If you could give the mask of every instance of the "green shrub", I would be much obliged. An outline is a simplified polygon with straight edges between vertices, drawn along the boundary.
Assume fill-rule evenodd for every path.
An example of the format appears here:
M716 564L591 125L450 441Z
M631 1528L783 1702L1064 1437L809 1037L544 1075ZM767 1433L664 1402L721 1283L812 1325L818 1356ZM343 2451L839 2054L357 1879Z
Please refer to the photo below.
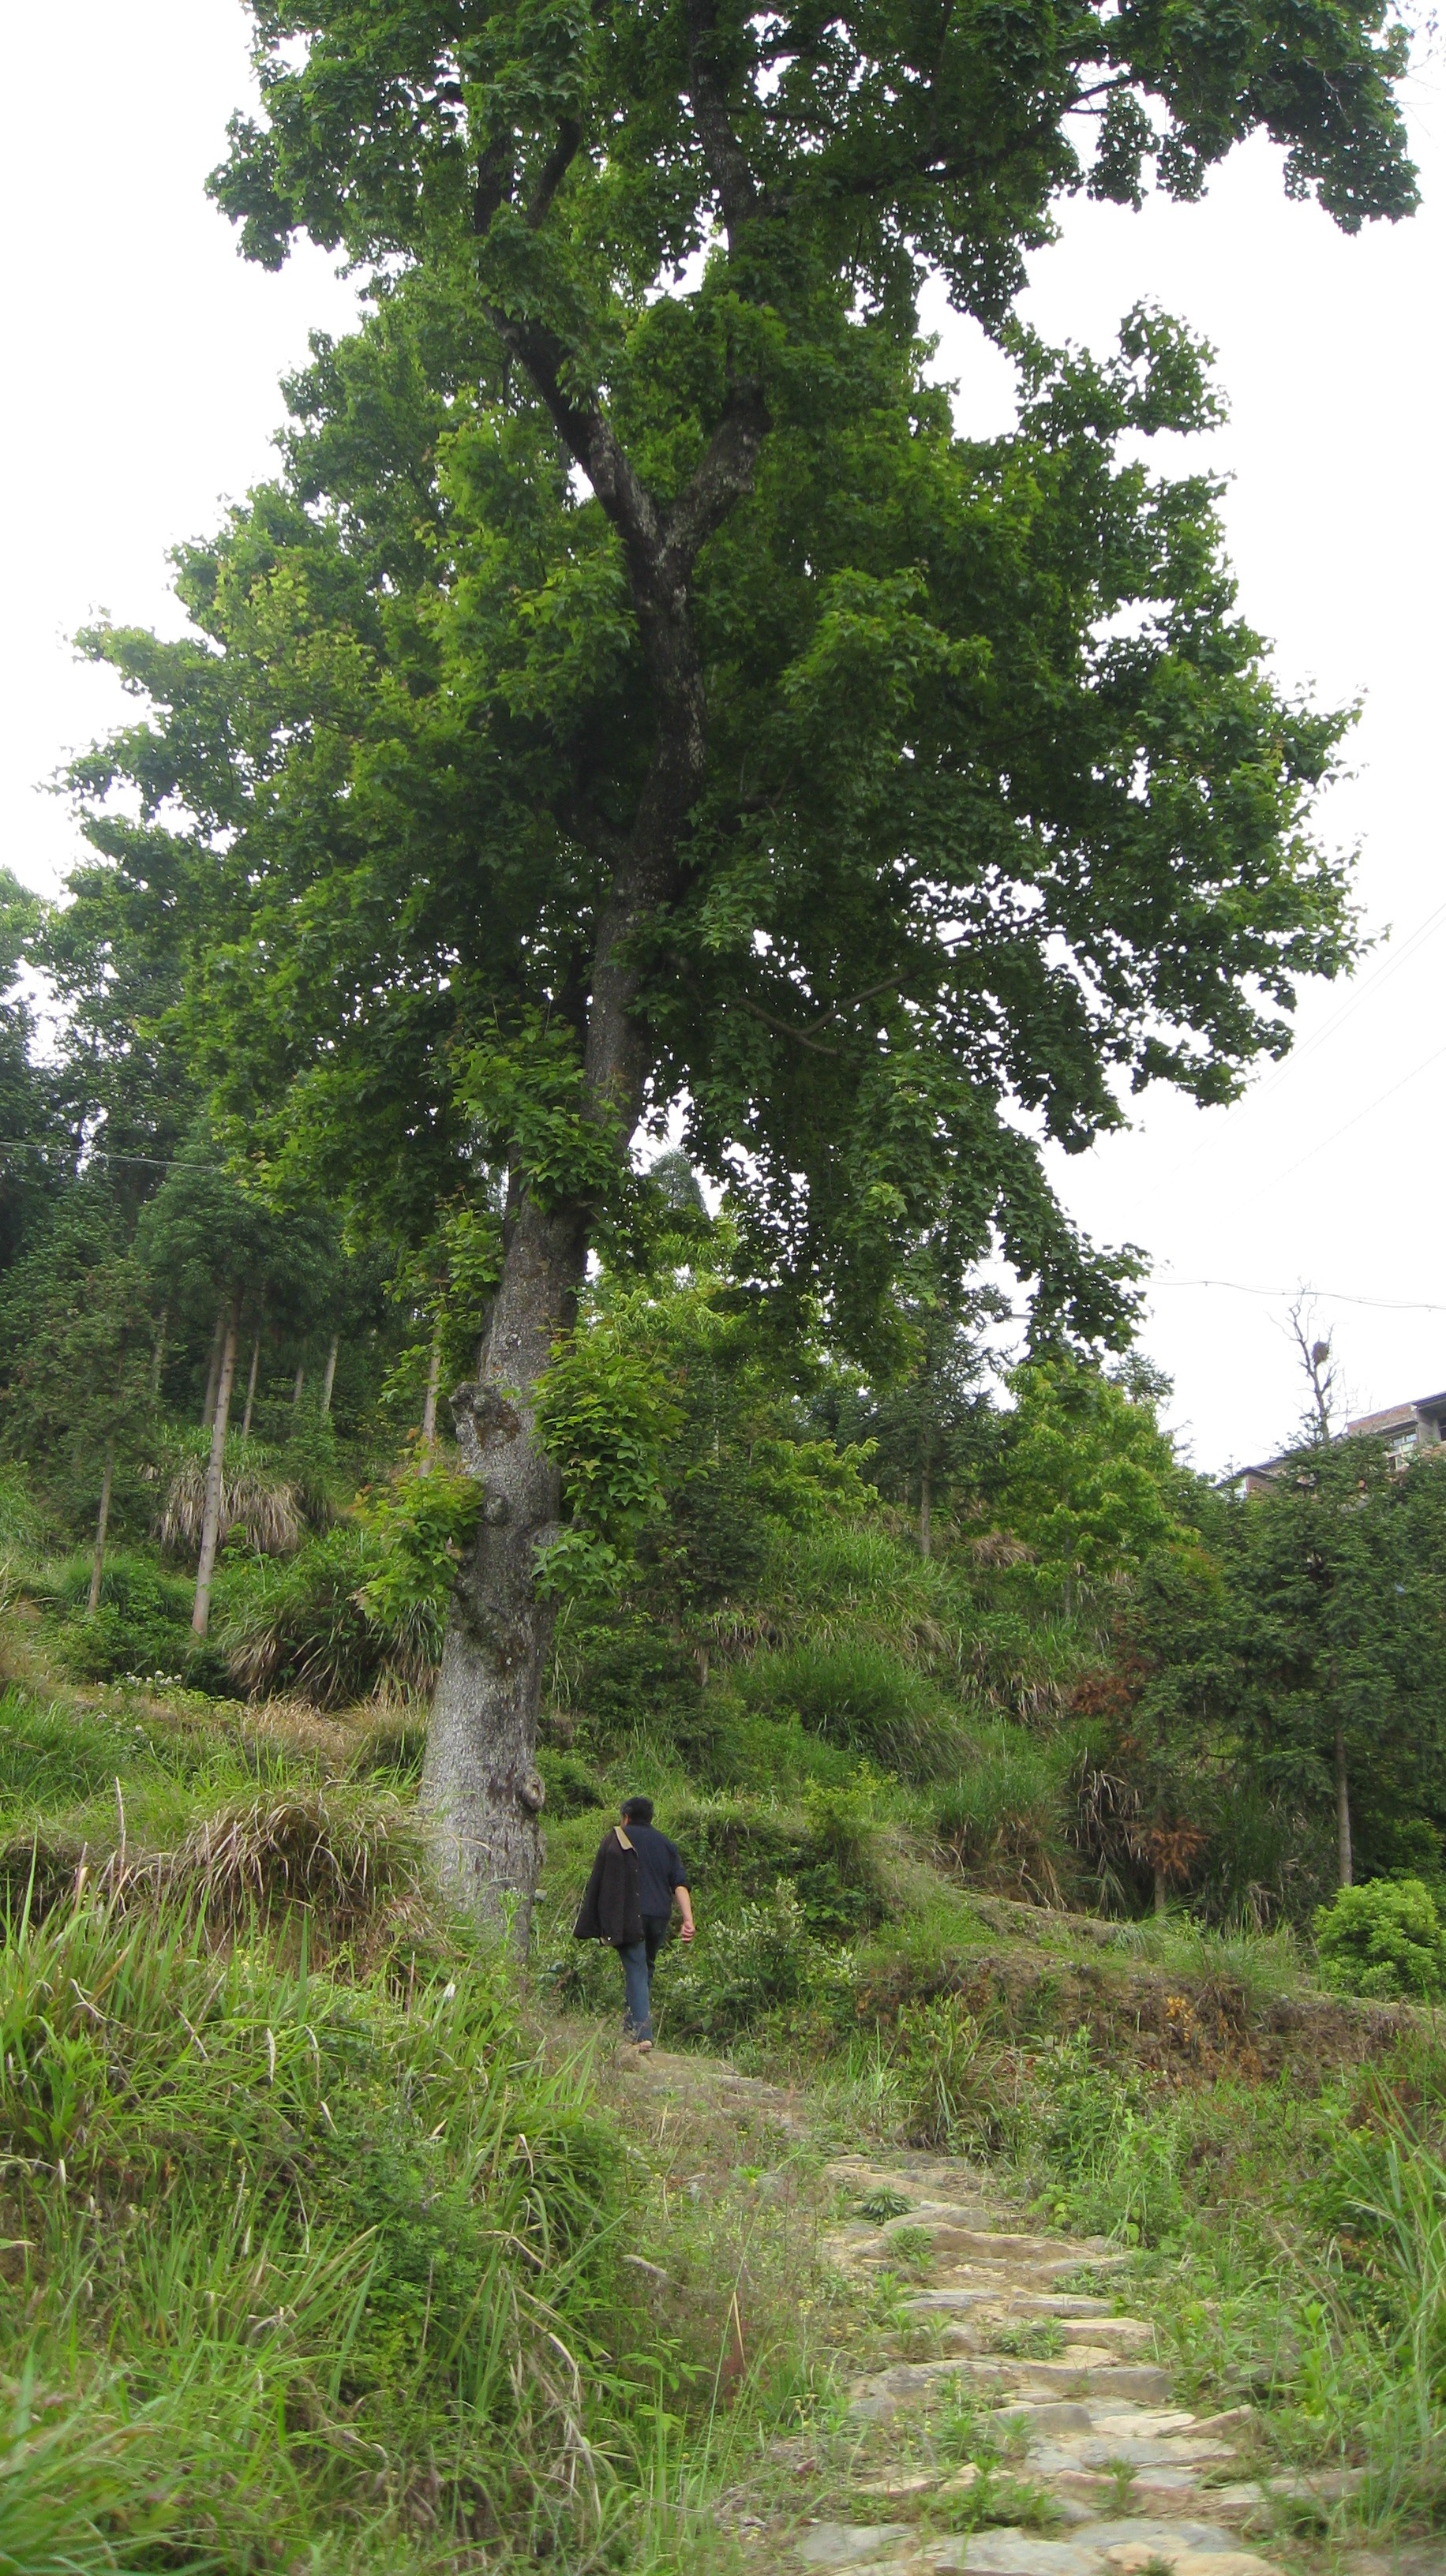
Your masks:
M1436 1997L1446 1990L1446 1934L1431 1891L1418 1879L1404 1878L1396 1880L1380 1879L1340 1890L1330 1906L1317 1909L1314 1930L1323 1984L1334 1990L1387 1999Z
M587 1712L592 1738L600 1744L616 1744L654 1718L666 1719L669 1740L688 1747L698 1741L702 1694L693 1656L650 1621L638 1618L595 1623L573 1630L559 1659L564 1698Z
M843 1642L826 1646L801 1646L789 1652L760 1656L739 1675L739 1687L747 1705L776 1720L794 1720L808 1731L907 1775L924 1777L937 1770L952 1748L954 1735L936 1690L903 1658L873 1644Z
M966 1875L988 1886L1042 1904L1062 1903L1061 1881L1068 1868L1067 1783L1075 1746L1069 1737L1037 1738L1018 1728L1002 1728L982 1740L976 1760L951 1783L936 1809L936 1830Z
M538 1767L546 1787L546 1810L549 1815L562 1818L601 1808L610 1803L607 1792L588 1763L576 1755L544 1749L538 1754Z
M238 1683L255 1697L288 1691L326 1708L361 1700L389 1678L414 1689L424 1687L434 1672L441 1652L443 1617L431 1600L409 1599L386 1615L371 1605L371 1586L383 1562L383 1542L366 1529L346 1524L305 1545L288 1561L252 1559L232 1572L216 1635Z

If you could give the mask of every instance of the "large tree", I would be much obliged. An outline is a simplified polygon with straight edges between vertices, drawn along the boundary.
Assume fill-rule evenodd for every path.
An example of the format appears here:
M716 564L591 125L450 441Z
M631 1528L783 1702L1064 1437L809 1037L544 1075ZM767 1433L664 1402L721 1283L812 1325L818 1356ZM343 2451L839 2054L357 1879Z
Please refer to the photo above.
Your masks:
M423 1236L464 1168L501 1221L501 1266L480 1380L456 1404L463 1454L487 1490L477 1547L457 1585L425 1781L453 1882L484 1905L531 1892L539 1849L533 1741L547 1622L533 1568L560 1510L556 1473L532 1435L533 1391L574 1311L591 1245L619 1241L639 1198L629 1153L640 1122L679 1113L692 1160L729 1181L751 1271L823 1302L846 1340L879 1339L900 1264L943 1219L961 1260L1002 1243L1049 1316L1116 1329L1119 1281L1087 1259L1045 1189L1034 1134L1079 1147L1119 1116L1119 1085L1166 1078L1218 1100L1258 1050L1280 1051L1297 976L1337 970L1350 952L1342 882L1301 830L1340 728L1276 697L1234 609L1206 484L1158 481L1139 460L1139 434L1199 427L1212 408L1199 354L1159 316L1132 316L1113 364L1050 357L1011 326L1010 304L1065 192L1137 202L1149 180L1189 198L1236 139L1262 127L1286 149L1286 182L1351 228L1414 202L1393 95L1405 42L1373 0L1101 6L886 0L846 11L649 0L252 0L264 115L238 124L216 191L253 257L275 265L299 232L375 267L373 318L296 386L286 474L182 568L201 643L100 640L160 711L88 779L130 776L159 832L187 813L208 928L192 986L223 1090L272 1153L303 1148ZM1016 354L1019 430L991 443L960 436L916 322L928 274Z

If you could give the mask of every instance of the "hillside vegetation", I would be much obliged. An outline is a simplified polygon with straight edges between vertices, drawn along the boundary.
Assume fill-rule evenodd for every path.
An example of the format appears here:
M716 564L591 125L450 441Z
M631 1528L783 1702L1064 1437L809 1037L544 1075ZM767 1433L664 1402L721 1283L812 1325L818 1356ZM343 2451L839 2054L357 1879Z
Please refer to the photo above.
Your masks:
M872 2137L977 2157L1042 2217L1123 2248L1186 2398L1253 2406L1276 2466L1347 2470L1338 2531L1426 2529L1446 2502L1446 2059L1411 2001L1440 1991L1440 1817L1404 1736L1434 1724L1437 1488L1428 1465L1395 1482L1315 1452L1279 1500L1225 1505L1179 1469L1148 1393L1061 1359L1018 1376L1003 1411L966 1369L922 1554L908 1421L820 1349L784 1358L720 1270L680 1262L645 1282L601 1284L547 1396L570 1512L549 1576L557 1606L545 1744L547 1864L524 1972L445 1910L414 1807L445 1586L473 1502L445 1447L388 1463L385 1401L298 1447L233 1440L210 1637L193 1642L195 1526L183 1517L185 1458L117 1500L93 1613L81 1517L47 1478L12 1463L4 1487L6 1697L0 1710L7 2474L0 2486L0 2557L17 2568L503 2566L729 2567L739 2546L711 2515L741 2463L829 2414L898 2294L843 2280L820 2250L838 2208L824 2156ZM660 2039L700 2069L660 2133L616 2058L617 1967L570 1935L591 1852L620 1795L643 1786L686 1851L702 1933L659 1967ZM1326 1597L1336 1687L1349 1621L1379 1697L1371 1758L1351 1769L1361 1885L1335 1905L1334 1708L1298 1649L1290 1698L1260 1681L1289 1643L1291 1550L1340 1521L1343 1572ZM789 2090L786 2130L709 2087L716 2054ZM1406 1582L1412 1671L1377 1593ZM1284 2553L1334 2546L1306 2517Z

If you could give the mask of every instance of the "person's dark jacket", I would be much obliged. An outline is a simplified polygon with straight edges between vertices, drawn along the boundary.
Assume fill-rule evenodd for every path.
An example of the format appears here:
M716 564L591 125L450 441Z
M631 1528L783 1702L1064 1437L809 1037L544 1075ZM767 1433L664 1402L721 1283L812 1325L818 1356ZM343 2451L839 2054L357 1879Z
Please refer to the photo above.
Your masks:
M640 1902L640 1873L637 1855L620 1827L612 1828L599 1848L574 1930L576 1939L598 1939L618 1948L642 1941L645 1935Z

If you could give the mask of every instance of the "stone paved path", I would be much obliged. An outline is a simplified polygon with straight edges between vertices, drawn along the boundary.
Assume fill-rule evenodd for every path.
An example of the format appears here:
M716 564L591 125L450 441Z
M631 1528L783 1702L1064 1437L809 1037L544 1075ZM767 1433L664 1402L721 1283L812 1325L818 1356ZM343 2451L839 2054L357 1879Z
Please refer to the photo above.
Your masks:
M953 2161L914 2154L838 2159L828 2178L850 2194L858 2213L831 2241L832 2258L845 2270L901 2272L929 2245L927 2284L905 2300L914 2336L935 2346L928 2359L898 2359L852 2388L849 2421L860 2437L847 2521L818 2521L792 2539L790 2556L798 2569L866 2569L874 2576L1154 2576L1277 2576L1277 2566L1252 2535L1275 2527L1280 2497L1330 2504L1340 2488L1252 2476L1249 2408L1202 2419L1173 2404L1149 2323L1122 2312L1111 2282L1130 2260L1103 2243L1012 2232L980 2177ZM946 2526L986 2479L992 2517L1017 2497L1029 2516L951 2533Z
M1176 2405L1147 2320L1128 2313L1129 2256L1098 2240L1019 2232L981 2171L943 2156L884 2150L835 2159L826 2174L850 2212L826 2245L841 2270L919 2280L903 2298L906 2326L885 2366L854 2383L843 2423L823 2442L808 2437L774 2445L774 2458L831 2500L826 2514L738 2498L738 2513L724 2514L755 2564L781 2576L857 2568L870 2576L1446 2576L1446 2549L1437 2544L1334 2551L1320 2532L1350 2473L1291 2479L1259 2470L1252 2409L1245 2405L1202 2418ZM804 2134L799 2100L735 2072L659 2052L641 2073L660 2093L706 2091Z

